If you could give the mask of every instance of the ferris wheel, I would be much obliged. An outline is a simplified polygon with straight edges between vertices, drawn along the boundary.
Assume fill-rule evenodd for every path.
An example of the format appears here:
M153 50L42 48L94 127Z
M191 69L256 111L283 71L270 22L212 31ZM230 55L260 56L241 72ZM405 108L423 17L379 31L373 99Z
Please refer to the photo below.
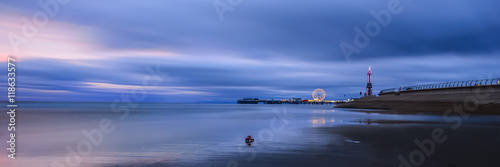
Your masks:
M324 91L323 90L318 88L319 89L314 90L312 94L314 101L322 101L324 100L326 95Z

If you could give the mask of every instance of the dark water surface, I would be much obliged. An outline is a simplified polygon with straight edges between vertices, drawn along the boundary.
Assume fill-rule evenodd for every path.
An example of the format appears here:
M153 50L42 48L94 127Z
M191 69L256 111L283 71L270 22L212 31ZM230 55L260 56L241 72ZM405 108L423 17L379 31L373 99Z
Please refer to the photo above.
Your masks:
M401 162L399 155L409 161L412 150L422 150L415 144L415 140L423 141L428 138L432 139L432 132L436 129L442 129L448 138L445 142L435 144L433 153L425 155L420 166L467 166L471 165L497 166L500 156L500 116L492 115L476 115L462 118L457 116L463 123L459 125L440 114L386 114L372 110L352 111L334 108L328 105L275 105L231 104L163 104L145 103L115 106L111 103L32 103L19 103L16 119L17 160L9 160L6 151L0 159L1 166L50 166L54 163L66 166L398 166ZM244 138L250 134L256 140L250 148L244 142ZM8 130L0 131L2 139L8 140ZM2 125L7 126L7 113L1 119ZM99 129L102 123L110 123L105 130ZM82 131L90 132L90 137L85 136ZM7 144L2 141L1 148L7 148ZM456 125L456 129L451 128Z

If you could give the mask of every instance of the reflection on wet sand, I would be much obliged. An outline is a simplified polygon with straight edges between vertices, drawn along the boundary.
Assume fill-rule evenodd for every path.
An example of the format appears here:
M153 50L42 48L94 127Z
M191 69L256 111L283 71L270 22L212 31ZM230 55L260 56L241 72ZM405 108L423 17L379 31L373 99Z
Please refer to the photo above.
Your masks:
M94 148L90 155L83 156L81 166L227 166L228 162L236 162L241 166L370 166L377 164L381 166L398 166L397 154L409 154L414 147L414 140L420 136L427 136L436 127L449 128L450 124L445 124L440 115L414 114L409 115L395 114L381 114L377 112L354 112L339 108L334 110L328 106L234 105L202 104L142 104L136 111L132 111L128 119L122 122L115 120L116 130L112 133L105 136L102 143ZM1 166L51 166L52 161L65 162L67 153L66 146L74 146L86 137L81 134L82 129L91 129L104 117L115 118L114 113L104 111L110 105L106 103L94 103L63 105L55 104L32 105L32 110L25 109L20 116L24 120L19 126L19 160L12 162L0 157ZM463 128L453 133L448 133L450 140L440 146L429 160L429 164L436 166L444 164L460 165L453 161L452 157L461 157L467 159L459 150L471 150L476 154L469 159L480 166L486 166L495 161L494 155L500 155L493 148L499 148L498 136L500 116L471 116L468 120L463 122ZM293 119L289 119L289 125L279 133L269 133L273 140L266 141L259 132L264 129L271 129L270 120L278 120L273 112L277 108L285 107L288 114L293 115ZM244 138L250 135L255 139L251 146L246 145ZM250 161L246 161L254 152L256 157ZM482 154L485 149L489 154ZM6 147L4 142L1 147Z
M324 126L326 122L324 117L322 118L314 118L310 120L314 127L320 126Z
M374 125L379 124L450 124L448 123L433 121L421 121L403 120L376 120L366 119L364 120L359 120L358 123L361 124L365 124L369 125L374 124Z

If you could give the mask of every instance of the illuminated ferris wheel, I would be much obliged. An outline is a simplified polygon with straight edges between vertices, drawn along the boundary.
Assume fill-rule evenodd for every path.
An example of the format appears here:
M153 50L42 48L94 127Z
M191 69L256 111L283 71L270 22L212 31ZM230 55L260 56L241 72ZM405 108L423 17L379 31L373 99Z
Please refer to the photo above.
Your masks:
M312 94L314 101L322 101L324 100L326 95L324 91L323 90L318 88L319 89L314 90Z

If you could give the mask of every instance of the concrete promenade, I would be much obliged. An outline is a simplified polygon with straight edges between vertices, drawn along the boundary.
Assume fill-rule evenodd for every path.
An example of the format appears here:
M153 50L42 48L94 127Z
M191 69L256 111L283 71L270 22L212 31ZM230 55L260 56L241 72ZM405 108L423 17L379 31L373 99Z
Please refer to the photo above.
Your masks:
M355 101L341 104L339 104L335 107L342 108L378 109L384 109L388 110L414 112L445 112L450 109L461 108L464 112L475 113L500 114L500 85L482 85L478 86L455 87L447 88L441 88L417 90L411 90L382 93L378 96L374 96L364 97Z

